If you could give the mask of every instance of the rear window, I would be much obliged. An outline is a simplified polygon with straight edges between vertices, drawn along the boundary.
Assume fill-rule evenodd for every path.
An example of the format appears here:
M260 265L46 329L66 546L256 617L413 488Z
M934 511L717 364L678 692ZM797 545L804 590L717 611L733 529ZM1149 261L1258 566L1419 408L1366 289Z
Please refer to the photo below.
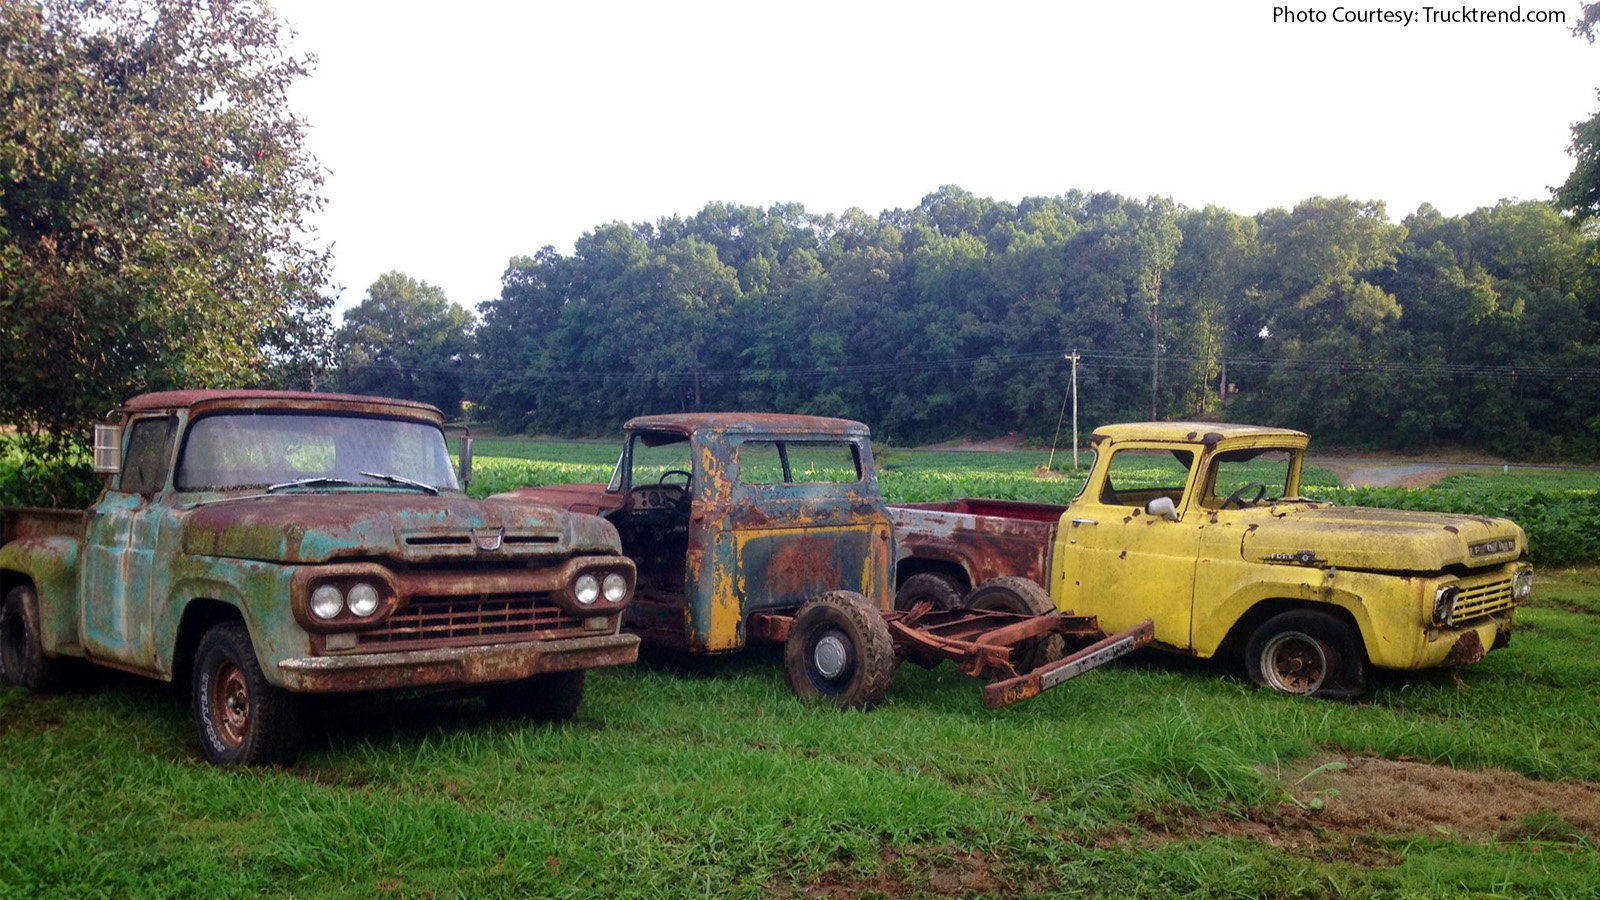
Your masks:
M739 479L741 483L758 485L794 483L856 483L862 479L860 460L854 444L843 441L757 441L746 441L738 447Z

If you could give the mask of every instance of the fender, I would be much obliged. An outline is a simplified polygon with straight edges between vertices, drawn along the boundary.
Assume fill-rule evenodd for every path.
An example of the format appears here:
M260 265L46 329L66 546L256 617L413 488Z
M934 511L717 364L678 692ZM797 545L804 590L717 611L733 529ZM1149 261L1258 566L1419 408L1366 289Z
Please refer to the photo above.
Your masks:
M1359 592L1331 583L1340 576L1331 570L1303 569L1304 578L1295 580L1248 582L1212 608L1211 612L1202 617L1197 609L1192 637L1193 654L1204 659L1213 656L1237 624L1261 604L1274 601L1290 601L1306 607L1336 607L1349 613L1356 625L1362 641L1372 656L1372 636L1376 631L1370 609Z
M78 635L79 587L79 565L82 543L78 537L50 536L21 538L0 546L0 572L7 591L15 583L24 579L32 583L38 598L42 647L46 652L59 655L82 656Z

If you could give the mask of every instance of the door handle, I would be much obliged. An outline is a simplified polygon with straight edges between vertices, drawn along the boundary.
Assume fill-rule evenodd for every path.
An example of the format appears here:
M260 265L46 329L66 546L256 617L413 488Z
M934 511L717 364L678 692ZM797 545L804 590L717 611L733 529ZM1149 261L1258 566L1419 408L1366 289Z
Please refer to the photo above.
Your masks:
M1081 525L1097 525L1097 520L1085 518L1071 518L1071 523L1076 526Z

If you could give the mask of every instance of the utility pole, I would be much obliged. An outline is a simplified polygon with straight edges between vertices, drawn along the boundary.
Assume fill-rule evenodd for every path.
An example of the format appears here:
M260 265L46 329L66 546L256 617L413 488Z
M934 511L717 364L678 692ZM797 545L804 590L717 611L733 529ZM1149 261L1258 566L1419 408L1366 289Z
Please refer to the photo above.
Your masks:
M1072 413L1073 431L1073 469L1076 473L1079 469L1078 453L1079 449L1078 411L1078 366L1080 357L1075 347L1068 358L1072 362L1071 379Z
M1073 472L1078 471L1078 397L1077 374L1080 357L1075 348L1070 355L1063 357L1072 363L1070 392L1063 399L1062 413L1058 418L1058 425L1046 466L1047 470L1053 467L1053 457L1059 442L1061 422L1065 415L1065 409L1069 396L1072 405L1073 437Z

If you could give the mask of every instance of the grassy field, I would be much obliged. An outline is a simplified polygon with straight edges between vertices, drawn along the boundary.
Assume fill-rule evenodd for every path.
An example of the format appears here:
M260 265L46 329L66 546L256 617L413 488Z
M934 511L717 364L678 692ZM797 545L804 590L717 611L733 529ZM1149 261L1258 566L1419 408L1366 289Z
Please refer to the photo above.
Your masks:
M902 667L883 709L858 715L804 706L789 696L771 651L697 662L668 657L591 676L589 696L574 723L552 728L493 719L470 697L346 702L323 710L320 739L293 770L219 771L201 763L183 697L167 687L113 676L59 697L0 691L0 895L6 897L1049 897L1595 897L1600 861L1600 571L1546 576L1512 647L1467 670L1387 681L1361 704L1298 701L1253 690L1228 667L1145 655L1097 671L1032 701L999 712L981 709L977 685L952 670Z
M358 698L324 706L312 748L292 770L222 771L203 765L182 690L106 673L56 697L0 689L0 897L633 897L850 898L975 897L1592 898L1600 895L1600 568L1544 572L1511 646L1469 669L1385 680L1361 703L1298 701L1251 689L1232 665L1137 654L1011 709L984 711L977 684L952 669L901 668L884 707L865 715L804 706L787 693L777 652L761 649L711 661L655 656L638 666L594 673L576 721L554 728L493 718L475 697ZM1008 496L1065 502L1076 481L1032 475L1041 455L887 452L882 481L893 499ZM474 494L537 481L605 480L616 452L614 444L482 442ZM1593 489L1493 473L1431 495L1477 503L1529 493L1590 496Z

